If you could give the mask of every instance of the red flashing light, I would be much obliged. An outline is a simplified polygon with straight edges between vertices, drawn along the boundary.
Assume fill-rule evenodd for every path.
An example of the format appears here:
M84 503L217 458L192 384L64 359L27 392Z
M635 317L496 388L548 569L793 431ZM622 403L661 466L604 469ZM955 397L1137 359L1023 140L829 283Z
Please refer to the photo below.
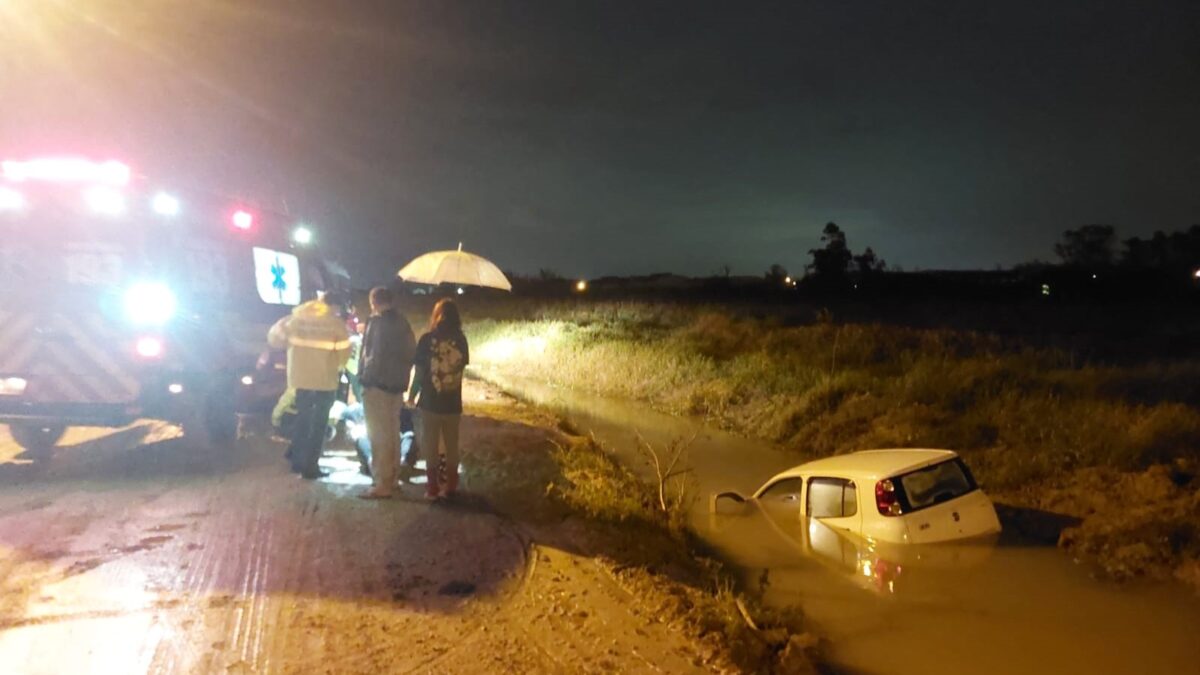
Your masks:
M254 216L248 211L239 209L232 214L232 222L235 227L241 230L248 230L252 228L254 223Z
M154 337L141 337L136 344L136 351L139 356L145 359L156 359L162 356L164 349L163 341L158 338Z

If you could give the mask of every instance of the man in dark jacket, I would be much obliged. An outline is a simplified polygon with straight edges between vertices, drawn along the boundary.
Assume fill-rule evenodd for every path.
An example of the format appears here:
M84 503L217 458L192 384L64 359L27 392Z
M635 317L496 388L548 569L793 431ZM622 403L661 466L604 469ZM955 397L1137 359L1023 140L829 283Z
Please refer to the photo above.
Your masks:
M370 293L371 316L363 338L359 369L359 376L363 389L363 401L368 436L372 449L371 466L374 485L362 497L375 499L391 497L396 487L400 445L400 418L405 392L408 388L415 349L415 337L410 325L403 315L394 308L395 299L391 289L376 286Z

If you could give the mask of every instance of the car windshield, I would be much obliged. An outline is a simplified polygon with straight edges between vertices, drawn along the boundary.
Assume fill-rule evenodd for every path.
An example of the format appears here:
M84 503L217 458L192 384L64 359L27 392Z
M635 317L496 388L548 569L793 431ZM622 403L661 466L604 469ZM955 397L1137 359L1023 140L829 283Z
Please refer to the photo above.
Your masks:
M919 509L956 498L973 491L976 487L973 479L960 459L955 458L917 470L899 477L900 486L908 502L909 511Z

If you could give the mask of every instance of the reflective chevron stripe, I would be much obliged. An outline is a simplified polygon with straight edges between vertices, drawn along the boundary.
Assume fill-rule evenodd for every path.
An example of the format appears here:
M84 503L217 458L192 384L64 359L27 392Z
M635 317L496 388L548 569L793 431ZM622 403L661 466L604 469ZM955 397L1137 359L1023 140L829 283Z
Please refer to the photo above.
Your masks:
M347 349L352 345L349 339L337 341L331 340L325 340L309 339L297 337L289 337L289 346L318 349L332 351Z
M132 361L133 347L128 334L109 325L101 316L49 314L8 311L0 315L0 373L25 377L29 383L24 396L26 400L42 403L125 403L135 401L140 395L141 387L135 365Z

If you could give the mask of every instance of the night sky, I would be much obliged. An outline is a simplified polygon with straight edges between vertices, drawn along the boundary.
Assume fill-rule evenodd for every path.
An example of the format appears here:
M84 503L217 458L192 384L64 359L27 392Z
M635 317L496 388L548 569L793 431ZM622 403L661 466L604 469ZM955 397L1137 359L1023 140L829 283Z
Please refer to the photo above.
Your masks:
M29 154L49 149L119 157L157 177L258 198L313 222L323 243L368 282L391 274L415 254L459 242L519 273L550 268L570 277L659 272L759 274L774 262L799 272L827 220L839 222L856 252L865 246L904 268L986 268L1051 257L1060 231L1087 223L1115 224L1123 237L1200 223L1200 2L1109 1L903 2L585 2L281 0L0 0L0 154Z

